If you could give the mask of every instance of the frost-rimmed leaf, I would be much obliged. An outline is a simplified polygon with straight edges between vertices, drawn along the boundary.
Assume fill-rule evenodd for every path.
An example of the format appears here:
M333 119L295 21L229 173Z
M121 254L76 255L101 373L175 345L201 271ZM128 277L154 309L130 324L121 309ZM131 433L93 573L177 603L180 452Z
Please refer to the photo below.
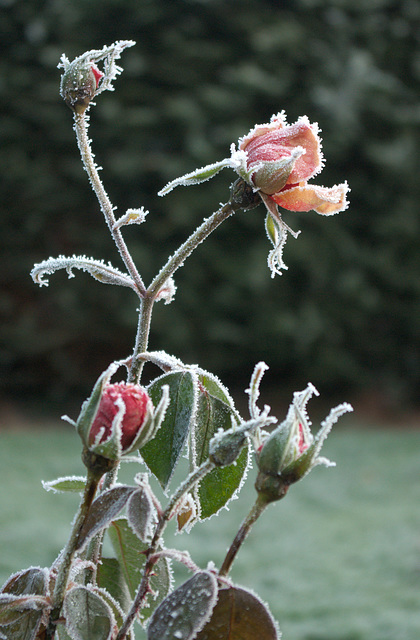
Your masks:
M24 612L22 616L16 612L18 617L14 621L12 619L4 624L0 625L0 633L13 640L34 640L40 625L43 614L42 600L48 595L48 570L37 567L32 567L28 569L12 575L3 586L0 594L7 600L7 595L21 597L28 596L24 599L27 605L31 602L27 598L32 599L32 605L31 610Z
M145 487L141 487L131 495L127 505L127 517L131 528L141 541L145 542L150 539L152 526L154 520L154 516L156 512L150 492Z
M252 185L251 176L254 171L260 168L259 164L253 166L249 171L247 167L247 153L239 148L238 151L233 143L230 148L231 156L222 160L197 169L170 182L162 189L158 193L159 196L165 196L177 186L186 186L195 185L206 181L212 178L224 168L230 168L237 172L245 181Z
M110 640L115 624L115 620L112 611L110 607L101 596L94 592L91 587L78 586L71 589L67 592L64 600L63 611L66 622L66 629L72 640Z
M33 595L22 595L0 594L0 627L9 625L17 620L29 612L33 611L42 610L48 607L49 601L45 596Z
M114 616L116 622L117 628L121 628L125 618L125 612L119 603L118 599L114 598L112 594L107 590L103 588L94 587L93 590L97 594L107 603L111 610ZM126 636L127 640L135 640L134 633L131 629Z
M134 598L142 576L142 571L145 560L144 553L149 545L140 541L131 529L126 518L121 517L111 523L107 531L131 597ZM150 579L150 586L153 591L146 596L145 607L141 609L140 614L142 621L148 619L155 609L167 595L172 585L172 580L169 559L162 556L154 566L152 575Z
M142 224L145 220L146 215L150 212L145 210L143 206L135 209L133 208L127 209L126 213L115 222L113 226L114 230L118 229L122 226L134 224Z
M68 492L73 493L81 493L84 491L86 483L86 477L80 476L66 476L50 481L41 481L43 487L46 491L50 491L56 493L64 493Z
M61 255L56 258L51 257L39 263L35 264L30 274L34 282L42 286L49 286L49 280L43 276L52 274L61 269L65 269L69 278L74 277L73 269L80 269L88 273L95 279L102 283L128 287L135 289L135 285L132 279L126 274L113 267L110 263L106 264L102 261L84 256L78 256L74 255L70 257Z
M99 566L98 564L97 579L97 583L98 587L106 589L119 604L124 612L127 613L131 604L131 596L125 579L124 574L119 562L116 558L102 557Z
M239 418L234 408L233 403L227 391L217 378L207 372L201 372L198 378L200 391L196 417L196 421L190 454L193 468L199 467L208 457L209 445L211 439L219 429L227 430L234 426L239 424ZM194 491L194 495L199 503L199 519L205 519L215 514L229 502L242 485L249 462L249 447L246 446L234 464L223 468L216 468L204 477Z
M126 486L116 486L101 494L92 504L79 535L78 541L77 550L81 550L89 539L108 525L120 512L125 506L131 495L136 491L136 487Z
M187 581L170 594L155 611L148 626L147 635L147 640L194 640L199 632L210 618L217 599L217 581L215 576L207 570L196 573Z
M187 186L199 184L209 180L225 167L231 167L232 163L230 158L205 166L178 178L170 182L162 189L158 193L159 196L165 196L177 186Z
M155 437L141 449L141 454L146 464L159 481L164 490L167 488L180 457L194 418L196 401L196 383L191 371L177 371L162 375L151 383L147 390L155 406L161 395L163 386L167 385L169 389L169 395L170 401L162 423Z
M280 636L277 624L265 604L254 594L249 591L232 585L231 587L219 589L217 603L213 610L211 618L194 639L197 640L279 640Z

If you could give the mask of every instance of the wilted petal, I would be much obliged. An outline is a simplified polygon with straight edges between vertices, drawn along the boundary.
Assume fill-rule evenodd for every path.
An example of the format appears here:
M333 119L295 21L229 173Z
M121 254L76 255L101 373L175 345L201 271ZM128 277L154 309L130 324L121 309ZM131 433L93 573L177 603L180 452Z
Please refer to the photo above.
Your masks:
M347 181L345 183L329 188L312 185L307 185L297 186L285 189L271 196L274 201L280 206L288 210L304 212L314 210L319 214L330 215L343 211L347 208L348 204L346 197L348 190Z

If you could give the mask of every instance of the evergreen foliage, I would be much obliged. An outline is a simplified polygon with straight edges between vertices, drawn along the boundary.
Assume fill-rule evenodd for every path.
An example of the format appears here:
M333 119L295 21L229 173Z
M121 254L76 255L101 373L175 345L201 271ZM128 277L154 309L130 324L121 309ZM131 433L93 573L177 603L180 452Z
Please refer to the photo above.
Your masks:
M225 170L208 184L176 190L161 200L156 194L170 179L226 157L231 143L284 108L292 122L304 113L321 126L327 164L320 177L327 187L347 179L351 187L349 211L332 218L289 212L283 217L292 228L303 230L297 241L289 238L284 257L290 271L272 281L265 261L270 246L264 232L264 207L238 214L222 226L175 277L184 284L174 305L157 307L150 349L169 349L186 362L195 362L227 379L247 380L249 361L266 360L282 387L298 386L311 379L321 390L378 388L397 401L415 399L420 379L419 137L420 6L416 0L288 0L280 3L268 0L38 0L2 0L0 34L6 53L0 61L1 78L0 163L2 173L1 258L2 362L6 391L29 394L50 387L52 398L86 390L111 360L129 356L136 326L135 298L130 291L110 286L105 297L99 285L81 274L70 284L63 275L55 275L48 289L39 290L28 276L33 264L50 255L94 254L118 262L80 162L71 125L71 114L59 97L58 61L63 51L70 58L118 39L135 39L138 45L125 53L123 76L116 81L116 93L103 96L92 114L91 130L96 158L119 216L128 208L144 205L150 212L144 225L127 228L124 234L147 281L189 232L228 198L228 187L235 177Z

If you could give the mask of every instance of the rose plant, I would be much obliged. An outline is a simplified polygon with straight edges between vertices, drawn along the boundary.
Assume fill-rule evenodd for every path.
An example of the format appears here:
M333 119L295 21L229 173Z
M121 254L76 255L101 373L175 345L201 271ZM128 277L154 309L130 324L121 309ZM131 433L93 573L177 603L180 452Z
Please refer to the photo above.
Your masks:
M257 125L232 148L230 157L173 180L159 193L163 196L179 185L194 185L210 178L227 166L239 176L232 185L228 201L206 218L169 259L147 287L123 238L123 226L144 223L147 212L142 208L130 209L119 219L99 177L87 132L87 113L100 92L113 89L113 82L123 69L115 63L132 41L119 41L100 50L90 50L71 62L63 55L60 94L73 112L75 133L82 160L125 270L86 256L52 257L34 266L31 277L40 285L48 285L47 276L62 268L72 277L74 269L83 269L101 283L132 288L139 301L138 328L132 355L111 364L99 377L76 420L66 417L81 438L86 477L65 477L43 483L47 490L58 492L75 491L83 495L65 547L49 568L34 567L14 573L0 591L0 638L11 640L133 640L136 621L150 640L278 640L279 630L266 605L253 593L233 583L228 572L253 524L270 504L284 497L292 484L306 476L316 464L334 464L319 455L323 442L337 419L352 408L346 402L332 410L316 434L312 434L305 404L316 391L311 383L304 391L296 393L284 422L271 415L269 406L258 407L261 380L267 365L261 362L255 366L249 386L249 418L241 418L227 389L215 375L163 352L149 350L149 332L154 304L160 300L170 304L175 294L174 273L209 234L234 213L265 204L267 233L274 246L268 257L272 276L286 268L281 256L288 232L298 236L283 222L279 208L330 215L347 208L347 183L328 188L307 184L324 166L318 129L305 116L289 126L283 113L273 116L269 124ZM217 514L240 490L253 457L257 465L255 502L234 538L218 571L214 562L199 568L187 553L165 547L163 536L168 522L174 518L179 530L191 530L195 523ZM118 483L119 464L126 459L139 466L131 485ZM184 563L193 575L174 589L170 567L176 562ZM170 482L183 453L188 457L189 472L175 489ZM157 366L163 372L146 386L140 384L145 364ZM154 475L167 497L163 507L148 479ZM102 552L105 534L113 551L110 558ZM126 380L111 381L120 369L126 370Z

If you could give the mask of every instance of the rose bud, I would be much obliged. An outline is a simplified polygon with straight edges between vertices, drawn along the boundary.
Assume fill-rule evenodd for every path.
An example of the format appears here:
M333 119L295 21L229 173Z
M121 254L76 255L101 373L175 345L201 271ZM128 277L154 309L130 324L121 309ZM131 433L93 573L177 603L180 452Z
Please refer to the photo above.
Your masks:
M310 384L304 391L295 393L285 421L276 428L263 442L256 454L259 471L255 485L258 492L263 495L268 503L283 498L290 485L301 479L311 471L316 465L335 466L331 461L318 455L323 444L333 425L344 412L352 411L352 407L345 402L332 410L315 436L311 432L309 419L306 413L306 404L313 394L319 395L314 386Z
M113 431L118 425L120 432L120 440L122 453L128 450L134 441L139 435L144 424L153 407L151 400L145 390L138 385L121 382L105 385L98 409L88 435L88 445L93 445L105 442L109 439Z
M84 463L89 469L104 473L119 461L121 457L141 448L154 437L162 422L169 402L169 393L167 385L162 387L162 394L156 409L145 389L138 385L121 382L113 384L109 382L112 376L123 362L114 362L101 375L95 384L90 397L83 403L80 414L76 422L65 416L63 417L76 427L78 433L84 445L82 456Z
M61 82L60 93L69 108L79 114L84 112L95 95L99 86L99 82L104 75L92 61L88 61L77 59L69 65L62 77Z

